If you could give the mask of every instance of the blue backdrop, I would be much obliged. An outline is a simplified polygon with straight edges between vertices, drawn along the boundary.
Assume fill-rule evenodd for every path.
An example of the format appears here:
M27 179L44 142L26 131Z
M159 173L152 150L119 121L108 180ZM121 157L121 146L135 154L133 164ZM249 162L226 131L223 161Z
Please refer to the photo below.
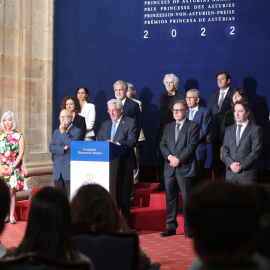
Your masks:
M157 96L166 90L162 82L165 73L175 73L180 79L178 91L184 93L191 88L197 88L201 94L201 106L207 106L208 98L210 91L218 90L216 82L216 73L225 69L232 75L231 86L235 87L244 86L248 93L257 122L263 127L264 141L264 149L259 162L259 167L264 169L269 168L269 139L270 135L269 124L269 111L270 93L268 89L269 83L268 79L270 62L270 31L269 0L260 0L255 4L254 0L162 0L158 1L128 0L62 0L55 3L54 40L54 98L53 102L54 110L54 128L57 128L61 102L65 95L74 94L78 86L87 86L91 93L92 101L96 106L97 114L95 132L97 132L102 122L108 118L106 111L106 103L109 99L114 98L113 83L120 79L134 84L137 91L136 98L142 101L143 105L142 123L146 139L143 145L141 160L141 164L148 165L154 165L158 164L155 136L157 117ZM209 154L206 166L210 165L211 158ZM210 146L207 153L210 154Z

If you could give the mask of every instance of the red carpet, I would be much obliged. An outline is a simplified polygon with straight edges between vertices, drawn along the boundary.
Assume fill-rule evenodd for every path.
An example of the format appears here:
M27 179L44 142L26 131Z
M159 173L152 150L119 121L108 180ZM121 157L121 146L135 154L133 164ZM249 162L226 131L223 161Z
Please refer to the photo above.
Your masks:
M161 269L170 269L174 270L178 269L188 269L191 263L195 256L192 246L192 240L186 239L183 234L178 235L166 238L159 237L160 232L147 231L143 230L144 231L138 231L140 241L140 245L143 250L150 256L152 262L157 262L161 263ZM26 228L27 222L19 221L16 225L8 224L6 225L3 233L0 238L3 244L7 247L18 246L22 239Z
M9 224L11 223L6 224L6 225L3 232L0 237L1 242L8 248L10 247L17 246L18 246L23 238L26 228L27 222L23 221L18 221L17 224Z

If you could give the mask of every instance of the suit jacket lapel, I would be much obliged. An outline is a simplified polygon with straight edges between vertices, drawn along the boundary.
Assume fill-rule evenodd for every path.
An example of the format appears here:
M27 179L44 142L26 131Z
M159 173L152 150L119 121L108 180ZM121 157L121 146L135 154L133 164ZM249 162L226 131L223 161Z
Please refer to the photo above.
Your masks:
M110 120L109 123L110 124L106 127L105 132L105 136L106 140L110 140L111 134L112 124L112 120Z
M184 126L182 126L180 131L176 142L175 145L177 145L181 137L185 132L188 127L189 123L187 122L190 120L186 119L183 125ZM176 123L175 122L174 129L175 130Z
M250 122L249 122L244 131L241 137L238 145L237 148L239 148L239 147L246 136L250 130L251 128ZM236 129L235 127L235 131L236 133ZM236 124L235 126L237 126Z
M68 135L71 135L72 133L73 128L74 130L74 125L72 123L72 125L67 132Z
M119 122L114 138L115 141L118 135L119 134L120 134L123 127L123 125L125 122L125 120L124 115L123 115L120 122Z
M198 111L196 111L194 115L193 120L194 121L198 123L200 122L198 121L201 117L200 118L201 112L199 107Z

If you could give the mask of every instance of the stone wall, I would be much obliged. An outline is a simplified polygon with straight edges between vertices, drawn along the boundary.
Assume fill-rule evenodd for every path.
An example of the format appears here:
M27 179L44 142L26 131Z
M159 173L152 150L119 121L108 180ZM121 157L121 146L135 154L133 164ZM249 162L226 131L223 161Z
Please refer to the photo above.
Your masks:
M52 134L52 69L53 47L53 20L54 0L0 0L0 111L0 115L9 110L13 111L17 117L18 123L18 130L24 133L25 139L25 152L23 161L24 163L25 174L29 187L48 185L53 185L52 178L52 166L51 155L48 149Z

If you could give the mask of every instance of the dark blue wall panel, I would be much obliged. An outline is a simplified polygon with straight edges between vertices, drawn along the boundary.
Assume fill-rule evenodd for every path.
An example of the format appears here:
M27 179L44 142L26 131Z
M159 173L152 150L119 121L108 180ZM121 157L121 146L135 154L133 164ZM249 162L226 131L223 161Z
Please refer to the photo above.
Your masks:
M268 0L263 0L256 2L252 0L227 0L222 1L206 0L181 0L175 5L175 0L163 1L168 4L153 4L160 1L126 0L56 0L55 4L54 49L54 127L57 128L61 102L64 96L74 94L78 86L85 85L90 89L92 100L97 109L96 133L102 122L107 119L106 106L106 101L114 97L113 84L116 80L121 79L134 84L137 90L136 98L143 102L143 126L147 141L143 145L141 163L147 165L157 165L157 152L156 143L154 139L157 119L157 96L166 90L162 82L165 73L175 73L180 79L179 91L183 93L190 88L198 88L201 94L201 105L207 106L209 92L217 90L216 79L216 72L226 69L232 76L231 87L245 86L259 125L263 126L264 138L264 149L260 161L260 168L269 168L269 111L270 95L268 89L269 85L270 47L270 19L269 12L270 4ZM152 20L143 17L158 14L169 14L173 13L173 17L153 18L157 20L167 20L166 24L148 24L144 22ZM181 10L164 12L160 9L166 7L187 7L191 8L186 12ZM196 22L169 23L174 19L196 19ZM188 12L211 12L215 15L198 15ZM208 22L209 18L213 20L226 17L228 21L220 21ZM157 9L151 12L143 11L147 8ZM223 11L234 14L220 15ZM205 22L199 22L199 18L205 18ZM210 157L205 165L210 166ZM194 7L199 5L204 7L200 9ZM212 5L221 5L214 8ZM178 17L176 13L183 15Z

